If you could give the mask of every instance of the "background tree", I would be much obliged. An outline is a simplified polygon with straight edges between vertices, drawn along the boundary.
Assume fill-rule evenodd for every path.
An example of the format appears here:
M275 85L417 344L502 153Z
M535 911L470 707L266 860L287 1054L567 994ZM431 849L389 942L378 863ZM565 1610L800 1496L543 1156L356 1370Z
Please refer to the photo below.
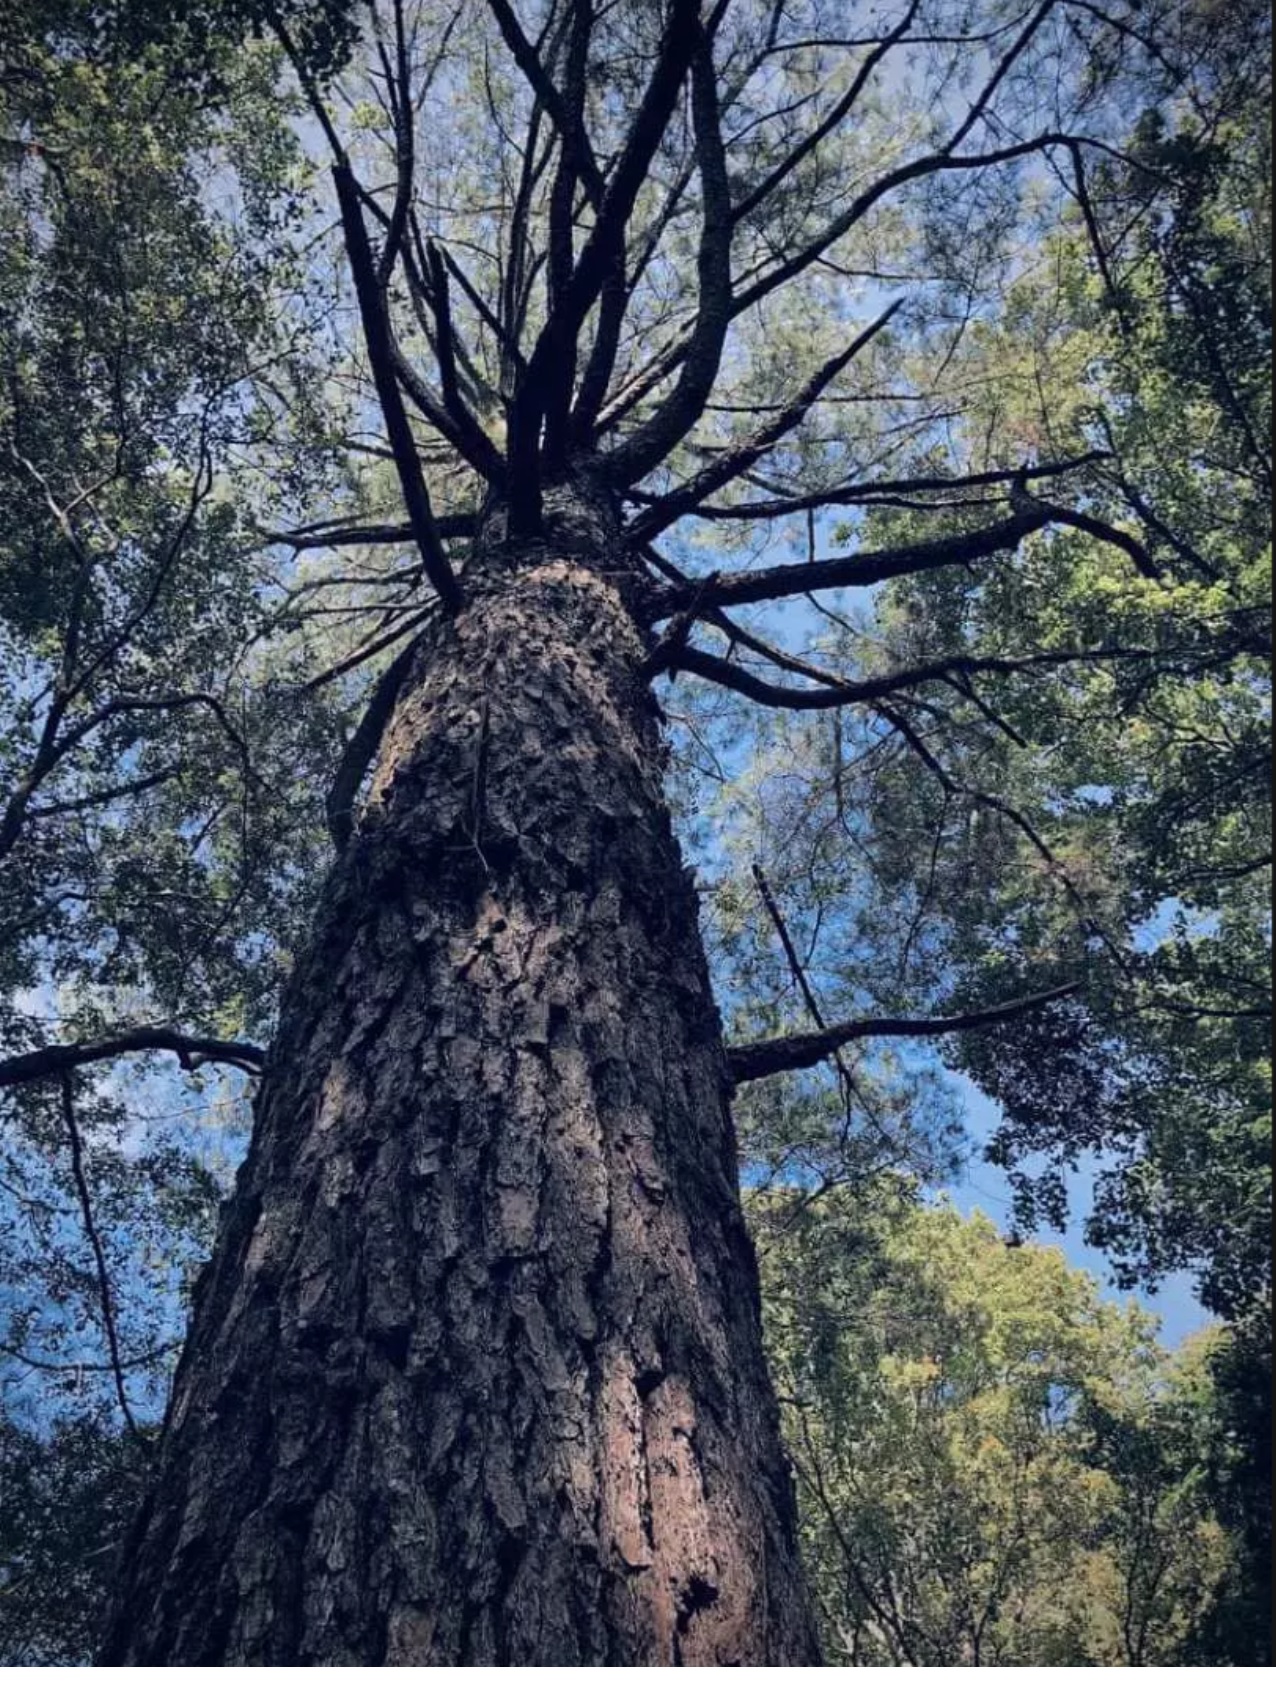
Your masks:
M4 1502L0 1510L0 1554L4 1575L0 1607L0 1652L14 1665L80 1665L93 1653L120 1543L143 1490L145 1459L134 1439L119 1428L108 1412L95 1418L82 1413L50 1432L24 1430L8 1417L0 1424L0 1472L3 1476Z
M1227 1537L1204 1490L1202 1444L1211 1416L1205 1347L1168 1357L1145 1313L1100 1301L1093 1278L1067 1266L1060 1252L1028 1244L1009 1248L988 1218L918 1204L906 1183L883 1181L874 1200L839 1189L814 1205L793 1194L771 1196L757 1209L770 1349L801 1493L806 1550L831 1662L846 1664L1146 1664L1180 1662L1209 1619L1230 1561Z
M99 515L97 478L12 440L25 500L67 552L46 634L17 640L14 856L72 801L95 811L80 877L64 891L37 855L18 884L7 1086L18 1090L17 1219L60 1266L76 1217L81 1330L96 1320L118 1411L137 1420L117 1275L128 1227L99 1220L99 1182L138 1154L102 1064L152 1051L257 1071L280 971L293 970L257 1108L256 1138L204 1283L111 1652L141 1659L795 1658L811 1652L738 1208L722 1081L784 1080L750 1107L750 1135L777 1174L800 1156L832 1178L950 1147L940 1100L918 1110L877 1048L904 1038L995 1029L1087 984L1086 1000L1043 1015L1058 1111L1084 1093L1075 1072L1121 1067L1077 1051L1077 1015L1164 1012L1180 981L1142 973L1132 901L1076 869L1078 824L1053 837L1057 797L1008 764L1032 739L981 687L1043 673L1190 675L1183 643L1116 645L1081 611L1074 641L1041 640L1031 596L1052 528L1136 598L1189 565L1155 513L1104 500L1092 471L1121 457L1086 430L1059 456L988 418L964 346L1025 264L1020 234L1056 228L1058 161L1092 242L1094 159L1121 160L1120 96L1165 58L1157 20L1060 3L966 19L942 3L903 5L847 36L840 8L550 6L522 15L496 1L377 14L341 91L322 92L341 45L302 14L263 14L311 106L306 144L327 145L352 294L340 292L321 395L294 353L249 374L250 320L226 337L233 427L206 443L205 362L179 367L162 412L188 429L181 467L167 438L134 475L146 494ZM776 737L808 792L796 809L752 775L802 872L723 880L713 932L742 1039L723 1060L689 893L667 823L655 680L677 670L763 706L836 720L832 736ZM259 242L277 236L300 289L333 284L321 226L273 227L280 175L215 218L200 194L173 225L174 261L206 223L260 275L262 345L288 321ZM919 580L918 601L977 570L979 601L1028 599L993 656L972 648L961 602L948 641L914 638L906 588L884 609L878 645L827 619L829 590ZM220 125L213 181L301 165L259 104L242 140L224 122L231 56L180 108ZM943 843L950 806L1007 910L983 947L958 891L937 936L923 912L943 873L961 883ZM206 725L223 760L181 743L186 806L168 810L166 767L111 733L121 720ZM133 648L204 527L191 584L234 623ZM1258 682L1247 594L1210 645L1208 668ZM293 943L314 887L319 789L338 857L309 943ZM929 878L900 927L918 852L906 797L933 786ZM84 908L62 973L29 905ZM175 513L152 534L98 535L166 484ZM15 1360L56 1363L63 1324L27 1316ZM129 918L114 863L117 827L150 877ZM752 609L817 593L825 647L791 611L762 627ZM792 1100L831 1053L838 1060L818 1129ZM124 56L161 76L165 45L133 11ZM54 1039L39 1021L63 973L76 984ZM759 547L797 518L806 560ZM835 559L832 512L862 508ZM225 763L232 798L210 803L210 766ZM160 155L174 169L202 142L193 131ZM9 333L15 347L37 315L25 295ZM729 729L696 706L690 740ZM31 284L56 271L36 237ZM59 203L52 152L37 188ZM697 562L708 532L725 566ZM112 461L121 420L94 447ZM867 789L850 762L884 768Z
M295 770L329 764L339 734L325 709L287 704L289 686L248 667L256 641L282 618L256 550L255 499L271 480L310 484L316 385L309 361L323 337L325 299L304 297L295 241L305 166L278 104L274 55L219 46L200 61L187 34L163 46L146 37L147 14L68 4L9 8L4 22L5 228L0 486L6 529L1 580L4 817L0 818L1 1020L7 1054L19 1057L58 1030L72 1047L172 1045L191 1067L269 1018L286 948L304 923L323 832ZM181 1334L171 1304L156 1328L154 1291L192 1273L208 1243L218 1190L215 1160L197 1147L198 1088L186 1112L149 1127L145 1113L181 1110L180 1096L51 1085L12 1090L2 1146L6 1243L0 1269L13 1374L126 1369L135 1402L117 1385L116 1405L139 1416L154 1411L162 1349ZM195 1020L205 1031L189 1040L169 1026Z

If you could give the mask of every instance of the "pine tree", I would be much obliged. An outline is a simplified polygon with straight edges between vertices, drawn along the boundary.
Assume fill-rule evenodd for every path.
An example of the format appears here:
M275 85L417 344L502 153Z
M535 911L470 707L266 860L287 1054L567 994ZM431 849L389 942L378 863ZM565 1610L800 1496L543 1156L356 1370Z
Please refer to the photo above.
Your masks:
M856 289L901 202L917 217L916 250L956 282L1003 260L1024 171L1086 150L1093 42L1061 3L967 27L919 0L845 38L841 10L678 0L608 8L567 0L517 12L507 1L412 8L397 0L368 20L363 105L330 98L300 22L269 13L328 158L368 380L401 511L374 526L336 520L282 534L294 547L409 546L418 596L358 657L394 650L334 775L326 806L337 855L268 1050L175 1023L122 1025L87 1043L32 1046L0 1065L5 1084L45 1082L75 1143L78 1069L146 1049L259 1071L253 1140L204 1277L102 1658L112 1663L797 1664L817 1658L797 1557L793 1495L761 1349L757 1276L740 1208L730 1095L745 1082L810 1067L864 1037L973 1031L1050 1007L1078 986L1057 974L949 1016L815 1022L813 1030L726 1047L665 789L667 747L654 682L680 671L772 707L872 710L927 765L930 749L898 699L982 669L968 658L849 673L828 672L755 635L733 612L816 592L1008 560L1032 536L1060 526L1112 547L1144 577L1160 571L1143 538L1068 500L1069 458L889 480L821 439L816 419L891 362L907 300ZM808 559L692 574L654 546L682 521L811 518ZM945 529L835 557L819 554L817 516L938 490ZM40 784L75 749L79 598L64 607L63 674L33 771L6 808L0 839L16 846ZM938 53L906 113L888 78L916 50ZM237 743L225 708L189 694L166 705L205 711ZM86 546L73 499L55 509L73 548Z

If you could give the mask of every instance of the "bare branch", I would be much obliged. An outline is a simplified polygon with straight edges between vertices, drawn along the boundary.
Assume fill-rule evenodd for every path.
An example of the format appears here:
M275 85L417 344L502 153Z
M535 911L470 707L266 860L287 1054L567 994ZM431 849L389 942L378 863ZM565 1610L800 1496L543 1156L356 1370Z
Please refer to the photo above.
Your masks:
M676 667L717 683L761 703L793 710L823 710L858 703L869 703L934 682L946 682L978 674L1011 675L1075 665L1137 660L1148 661L1171 658L1174 652L1120 645L1102 646L1094 650L1070 649L1020 657L953 656L864 678L848 679L790 658L750 637L748 644L777 663L821 680L821 688L801 688L772 684L728 660L692 646L681 646L676 655ZM739 628L733 625L730 634L743 641Z
M582 326L605 284L642 183L674 109L678 94L700 39L699 0L673 0L655 66L607 186L605 194L564 296L557 302L539 336L509 416L510 534L536 530L541 515L538 461L546 393L553 388L554 374L569 358Z
M182 1347L182 1340L176 1338L166 1345L155 1345L135 1356L123 1356L119 1362L50 1362L42 1356L35 1356L15 1345L0 1345L0 1354L40 1373L125 1373L130 1368L150 1367Z
M1083 149L1075 144L1069 147L1073 170L1073 183L1075 195L1084 220L1092 252L1099 270L1107 298L1114 309L1121 332L1128 340L1131 328L1125 301L1113 275L1096 213L1089 192L1085 174Z
M816 1032L747 1043L727 1049L728 1066L732 1082L737 1084L782 1072L810 1068L833 1054L839 1047L857 1040L876 1038L929 1038L990 1028L1080 992L1080 984L1071 983L980 1010L944 1017L922 1018L889 1017L845 1021Z
M570 292L575 260L575 227L579 176L573 164L573 150L563 145L549 196L546 271L548 312L551 317ZM545 433L542 466L552 474L564 467L569 439L570 414L579 354L578 337L561 346L563 354L555 366L547 370L549 381L544 396ZM583 131L589 50L593 27L593 7L589 0L580 0L568 9L565 61L567 111L577 127ZM607 270L613 278L618 258L623 268L622 246L618 236Z
M432 284L430 298L437 326L436 350L444 404L457 436L459 447L467 460L477 467L490 484L500 484L504 477L504 465L493 443L466 405L458 385L456 363L456 345L451 313L447 267L435 242L429 242L427 249Z
M1111 452L1096 450L1074 457L1028 467L949 476L935 475L846 484L802 495L728 505L700 505L696 512L700 518L722 521L781 518L796 513L827 508L870 505L889 496L934 495L946 496L950 493L1011 485L1016 479L1029 480L1061 476L1111 458ZM933 506L940 512L949 504L939 503Z
M630 484L643 478L687 435L699 417L716 381L731 316L731 203L712 49L707 38L698 45L692 64L692 109L696 154L703 195L703 217L697 263L697 315L676 388L649 419L603 458L604 471L616 484Z
M287 545L297 551L313 549L375 545L400 545L414 541L413 527L407 521L373 523L361 526L343 526L340 522L262 533L262 543ZM473 536L475 518L468 515L435 516L435 526L442 540Z
M307 68L305 57L298 49L275 6L267 5L265 14L290 63L314 115L319 123L336 163L344 164L346 155L317 87Z
M418 646L415 641L399 653L377 682L360 721L344 751L335 777L326 799L325 808L328 825L335 849L340 854L348 845L353 829L354 802L364 776L375 754Z
M832 588L867 586L892 578L978 561L1015 548L1024 537L1049 525L1052 516L1044 509L1013 515L995 526L896 548L741 572L722 573L705 597L706 605L723 607L757 602ZM690 605L696 586L693 580L686 585L665 588L653 597L651 617L659 620Z
M115 1319L113 1299L105 1252L96 1226L88 1184L84 1169L82 1142L75 1113L72 1080L68 1071L62 1075L60 1084L62 1112L69 1138L71 1165L85 1233L94 1257L99 1299L99 1308L107 1344L113 1381L121 1412L130 1432L142 1443L146 1442L131 1408L124 1383L120 1348Z
M732 314L739 314L809 268L831 246L858 224L881 199L903 186L939 173L968 171L1022 159L1055 144L1068 144L1072 136L1048 134L975 154L933 153L891 170L863 191L810 242L785 256L783 260L736 296Z
M443 248L443 257L449 271L456 280L473 308L498 341L503 358L507 359L516 374L521 374L525 367L525 361L517 344L507 333L499 317L492 309L451 252Z
M791 971L798 984L808 1011L819 1032L827 1033L829 1028L776 898L760 865L755 861L752 867L752 874L765 908L780 940ZM841 1084L846 1117L842 1133L843 1147L849 1134L853 1115L852 1102L858 1098L862 1109L883 1144L894 1154L898 1149L897 1142L874 1114L871 1106L865 1103L850 1066L838 1047L830 1055Z
M102 1372L116 1373L152 1365L182 1346L182 1340L174 1340L151 1348L137 1355L106 1363L79 1361L56 1362L35 1356L16 1346L0 1342L0 1353L36 1371L67 1375L80 1375L85 1373Z
M152 1051L172 1052L184 1069L193 1070L203 1063L226 1063L249 1073L259 1073L265 1058L264 1050L252 1044L189 1034L161 1026L131 1028L97 1041L47 1046L0 1060L0 1088L64 1077L77 1068L127 1055Z
M457 611L462 595L437 529L395 371L392 340L353 175L346 164L339 163L333 172L370 363L413 534L429 579L448 613Z
M1042 0L1020 33L1007 50L972 105L965 119L949 140L944 149L946 155L955 152L987 110L989 104L998 87L1020 57L1055 6L1058 0Z
M75 724L58 743L57 759L61 760L101 725L128 713L184 710L193 707L205 708L212 713L222 731L232 743L241 762L246 780L260 785L261 779L252 767L248 744L229 716L225 707L218 697L207 692L170 692L149 696L122 694L115 697Z
M604 183L579 111L570 109L547 72L534 46L527 38L508 0L488 0L489 7L516 62L557 132L571 170L584 189L591 204L596 208L602 203Z
M850 86L825 119L784 159L733 208L733 221L741 222L777 189L812 152L845 120L881 61L907 34L919 10L920 0L912 0L905 14L895 29L875 44L853 79Z
M91 803L91 799L54 803L32 812L31 799L62 763L92 733L111 720L129 713L176 710L196 706L208 708L237 751L246 781L259 784L261 780L253 768L247 742L234 725L220 699L206 692L175 692L152 696L120 695L98 707L60 735L50 734L47 720L33 764L15 786L0 816L0 859L12 850L28 817L45 816ZM48 716L58 727L67 716L63 696L56 696ZM145 779L132 786L135 791L161 779Z
M298 693L306 694L325 686L372 659L406 636L415 632L434 617L435 605L431 604L413 617L372 640L301 685Z
M1103 945L1122 974L1128 976L1130 968L1127 956L1093 914L1084 892L1074 881L1034 822L1010 802L991 792L964 784L949 774L907 718L892 708L879 703L879 712L894 728L949 795L959 796L1000 815L1023 835L1076 909L1081 925Z
M172 780L180 774L182 767L178 764L170 764L150 774L107 787L91 791L83 795L28 808L25 817L30 822L86 811L143 793Z
M388 283L406 231L413 192L415 163L411 82L403 11L403 0L394 0L395 64L392 68L380 39L379 25L374 24L378 34L378 47L385 76L395 134L396 189L393 206L377 269L377 284L383 288ZM374 21L380 15L373 9ZM449 31L457 19L454 15Z

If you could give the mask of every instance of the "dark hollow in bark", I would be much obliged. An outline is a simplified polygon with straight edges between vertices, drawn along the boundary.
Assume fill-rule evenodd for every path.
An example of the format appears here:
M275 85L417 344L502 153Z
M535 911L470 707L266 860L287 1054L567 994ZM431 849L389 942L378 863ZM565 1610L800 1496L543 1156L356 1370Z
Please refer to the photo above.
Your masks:
M606 518L586 509L534 544L483 544L465 577L467 604L424 648L389 726L360 830L331 878L312 946L295 973L260 1094L254 1139L201 1290L174 1391L153 1490L130 1543L104 1664L795 1664L818 1660L797 1562L792 1490L761 1350L755 1265L740 1208L721 1039L699 937L696 906L662 798L660 731L640 673L647 647L625 605L630 569Z

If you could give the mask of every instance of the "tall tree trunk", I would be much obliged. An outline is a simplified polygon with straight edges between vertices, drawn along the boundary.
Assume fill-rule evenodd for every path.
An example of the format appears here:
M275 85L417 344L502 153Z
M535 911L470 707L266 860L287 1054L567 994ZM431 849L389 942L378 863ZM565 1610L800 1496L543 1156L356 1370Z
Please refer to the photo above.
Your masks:
M792 1494L760 1343L756 1268L740 1211L720 1033L699 938L696 907L662 799L660 730L640 672L645 642L624 602L632 578L603 514L581 505L540 545L486 543L466 574L467 605L425 648L388 729L361 829L330 882L312 948L295 974L258 1104L255 1136L203 1287L175 1387L153 1494L137 1526L103 1659L110 1663L793 1664L818 1658L796 1559Z

